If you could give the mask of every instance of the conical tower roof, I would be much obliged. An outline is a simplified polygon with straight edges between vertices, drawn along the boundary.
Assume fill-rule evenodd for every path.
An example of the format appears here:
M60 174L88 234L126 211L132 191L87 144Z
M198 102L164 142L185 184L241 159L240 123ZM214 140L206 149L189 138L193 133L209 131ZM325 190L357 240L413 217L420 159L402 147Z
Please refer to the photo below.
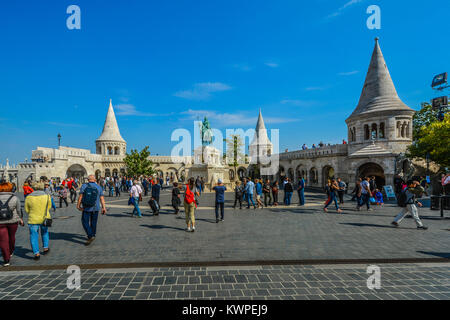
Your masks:
M267 132L262 115L261 110L260 108L256 127L255 131L255 135L253 139L252 144L256 143L261 145L264 144L271 144L271 143L268 137Z
M110 100L110 103L107 115L105 121L102 133L101 136L95 141L112 141L125 142L120 133L119 129L112 104L112 100Z
M347 120L356 116L368 114L375 112L386 111L388 110L403 111L401 110L415 112L401 101L397 93L396 89L392 80L384 58L377 37L375 40L375 48L374 48L371 60L359 102L356 108Z

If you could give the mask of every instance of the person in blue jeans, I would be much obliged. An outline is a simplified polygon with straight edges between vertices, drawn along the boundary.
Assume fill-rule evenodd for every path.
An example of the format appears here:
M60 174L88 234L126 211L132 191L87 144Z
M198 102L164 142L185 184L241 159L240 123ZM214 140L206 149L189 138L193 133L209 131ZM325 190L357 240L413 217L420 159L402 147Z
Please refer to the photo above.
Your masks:
M291 182L289 178L287 178L286 181L287 181L284 186L285 198L285 205L289 206L291 203L291 201L293 193L293 187Z
M305 185L305 180L301 177L300 176L297 190L299 198L299 206L303 206L305 203L304 191Z
M101 205L101 213L106 215L106 207L104 197L103 188L98 185L94 175L88 175L88 182L81 187L80 192L79 198L77 204L77 209L82 211L82 218L81 218L83 227L87 235L88 241L84 244L87 246L91 244L95 240L97 227L98 215Z
M136 213L138 218L142 218L142 216L139 205L139 199L142 193L142 190L139 185L138 186L136 179L133 183L133 185L130 191L130 197L133 197L134 199L134 204L133 217Z
M216 194L215 201L215 207L216 223L220 222L219 221L219 207L220 209L220 213L221 213L220 217L220 221L224 221L224 209L225 195L226 187L222 184L222 179L218 179L218 185L213 188Z
M245 189L247 195L248 209L250 208L250 201L256 210L256 208L257 208L254 202L253 197L255 184L252 182L250 178L248 178L248 180L246 184Z
M340 209L339 208L336 195L339 189L339 186L336 180L337 179L332 179L330 183L329 184L329 196L328 201L327 201L323 210L326 212L328 212L328 206L334 201L336 208L336 209L338 213L342 213L342 210Z

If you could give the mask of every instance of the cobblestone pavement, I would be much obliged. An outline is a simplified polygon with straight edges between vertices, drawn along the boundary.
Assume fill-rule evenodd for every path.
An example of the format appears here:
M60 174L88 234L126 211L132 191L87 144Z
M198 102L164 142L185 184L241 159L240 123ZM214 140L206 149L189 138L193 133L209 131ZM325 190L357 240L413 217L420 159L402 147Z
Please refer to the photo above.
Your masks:
M69 276L65 270L40 271L0 272L0 300L33 299L89 299L109 300L128 299L218 299L235 300L239 299L270 300L284 299L321 300L337 299L344 300L450 300L450 263L436 263L434 264L380 264L381 289L367 289L367 265L313 265L303 266L295 265L275 266L166 268L81 270L81 289L67 289L67 280Z
M11 270L18 266L43 268L47 266L124 263L209 262L282 260L387 259L429 258L450 258L450 220L441 220L438 212L423 208L420 213L424 223L430 228L426 231L417 230L413 219L405 219L398 230L390 225L399 208L389 204L371 211L355 211L355 202L348 202L343 206L344 214L337 214L332 206L328 214L322 211L324 194L307 193L307 207L298 206L258 209L231 209L233 194L227 194L225 221L216 224L213 206L213 194L202 195L199 209L196 213L197 229L194 233L185 232L184 211L175 216L169 208L169 191L164 191L161 201L163 208L159 216L153 216L147 204L148 197L144 198L142 206L144 217L140 219L131 217L132 207L127 205L127 198L107 198L108 214L99 218L97 238L90 247L83 246L86 239L80 220L81 215L72 204L67 208L59 209L53 215L54 221L50 231L50 254L37 261L33 261L27 226L18 228L15 254L11 261Z

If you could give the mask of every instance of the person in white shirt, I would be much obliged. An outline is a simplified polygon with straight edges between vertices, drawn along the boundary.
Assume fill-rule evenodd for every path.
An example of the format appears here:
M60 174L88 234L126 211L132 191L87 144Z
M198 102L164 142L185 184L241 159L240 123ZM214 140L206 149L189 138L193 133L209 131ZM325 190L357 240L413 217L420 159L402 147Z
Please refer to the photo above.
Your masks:
M133 216L134 216L136 212L138 218L142 218L142 215L139 206L139 202L140 196L142 192L142 188L138 185L137 180L133 180L133 185L130 190L130 198L133 198L134 200L134 205Z

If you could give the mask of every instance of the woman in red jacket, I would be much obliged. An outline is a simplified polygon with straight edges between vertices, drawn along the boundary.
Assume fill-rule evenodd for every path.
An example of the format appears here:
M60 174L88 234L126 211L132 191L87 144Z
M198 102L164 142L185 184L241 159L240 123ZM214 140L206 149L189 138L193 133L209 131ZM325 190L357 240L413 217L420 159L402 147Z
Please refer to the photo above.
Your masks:
M24 194L24 198L25 198L30 194L34 192L34 191L29 185L27 182L25 182L23 188Z

